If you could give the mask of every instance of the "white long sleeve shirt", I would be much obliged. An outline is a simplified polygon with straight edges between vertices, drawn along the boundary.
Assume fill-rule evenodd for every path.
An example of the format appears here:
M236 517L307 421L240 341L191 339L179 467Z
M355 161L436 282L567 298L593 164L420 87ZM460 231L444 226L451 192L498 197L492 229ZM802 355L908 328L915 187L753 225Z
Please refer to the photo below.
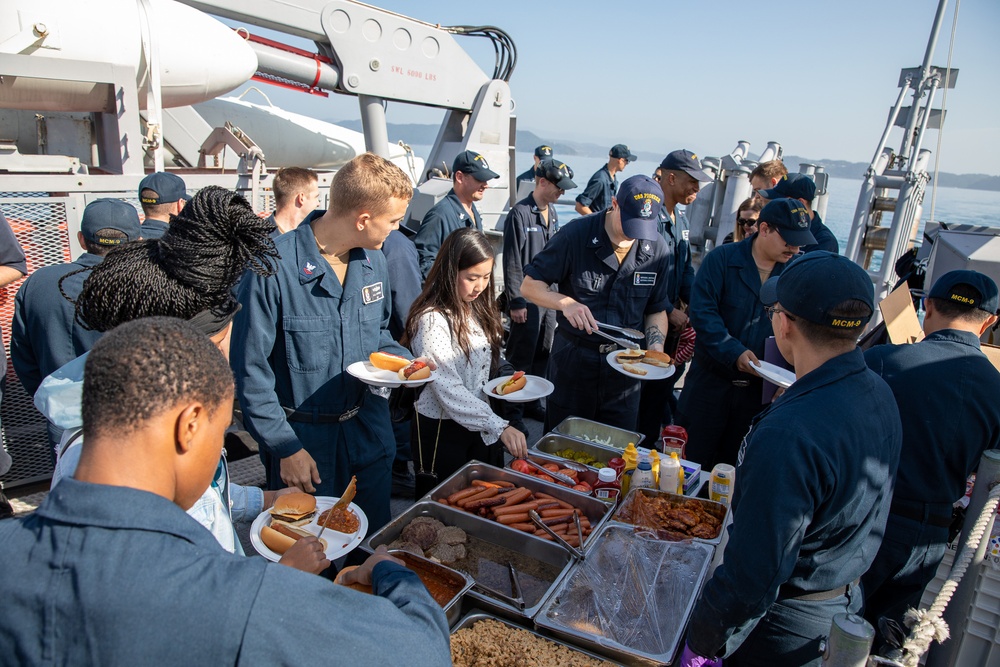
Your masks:
M491 356L490 344L484 332L477 322L471 319L469 325L470 358L466 356L454 338L445 316L437 311L427 311L419 317L417 331L411 342L411 349L415 355L429 357L438 366L435 380L427 385L415 403L417 412L432 419L442 417L453 420L472 432L479 432L485 444L489 445L498 441L508 422L494 413L482 390L489 379Z

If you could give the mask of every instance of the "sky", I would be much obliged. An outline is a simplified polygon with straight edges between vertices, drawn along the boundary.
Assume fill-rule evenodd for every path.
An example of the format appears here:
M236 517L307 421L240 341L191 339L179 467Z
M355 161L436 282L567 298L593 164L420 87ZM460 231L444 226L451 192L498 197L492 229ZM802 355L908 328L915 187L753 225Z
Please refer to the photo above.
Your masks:
M808 158L870 162L896 95L900 68L920 66L938 1L934 0L774 0L770 2L628 2L501 0L492 3L450 0L383 0L375 5L431 23L446 25L494 25L506 31L517 45L518 63L510 83L520 129L527 129L550 141L569 139L610 145L622 141L634 149L664 153L683 147L702 155L725 155L743 138L758 153L771 139L781 143L786 153ZM940 167L945 172L1000 174L1000 76L996 73L1000 58L1000 1L966 0L960 4L952 66L960 70L956 87L949 91ZM273 103L295 112L333 121L359 117L356 98L336 94L327 99L265 87ZM386 118L393 123L439 123L443 112L390 102ZM458 41L488 73L493 71L493 49L486 40L460 37ZM949 1L933 63L943 68L947 62L956 0ZM923 145L936 153L937 132L931 132ZM900 130L895 131L889 145L899 147ZM290 37L281 40L304 47L305 42ZM934 106L941 107L940 91Z

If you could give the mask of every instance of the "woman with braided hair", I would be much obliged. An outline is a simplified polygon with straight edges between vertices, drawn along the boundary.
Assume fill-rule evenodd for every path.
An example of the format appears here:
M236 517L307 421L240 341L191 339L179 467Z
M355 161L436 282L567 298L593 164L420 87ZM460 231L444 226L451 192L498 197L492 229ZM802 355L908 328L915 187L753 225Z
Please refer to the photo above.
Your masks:
M101 264L93 268L76 302L76 318L86 328L107 332L123 323L151 316L168 316L186 320L212 340L228 358L231 322L239 308L232 291L247 268L264 276L273 274L277 255L271 235L272 225L255 214L245 198L221 187L211 186L199 191L171 222L164 237L127 244L109 254ZM230 484L224 456L212 484L188 513L209 529L224 548L231 552L243 553L232 522L252 520L281 493ZM36 396L36 407L66 430L61 444L51 486L74 471L81 451L79 394L65 398L82 384L83 355L44 380ZM282 562L316 572L327 566L320 547L310 542Z
M238 308L232 290L247 268L263 276L272 275L277 254L271 237L272 225L255 214L245 198L221 187L211 186L200 190L174 219L163 237L125 245L109 254L86 281L76 303L76 318L86 328L105 332L122 323L143 317L165 315L191 320L196 318L210 328L219 325L214 334L226 328Z

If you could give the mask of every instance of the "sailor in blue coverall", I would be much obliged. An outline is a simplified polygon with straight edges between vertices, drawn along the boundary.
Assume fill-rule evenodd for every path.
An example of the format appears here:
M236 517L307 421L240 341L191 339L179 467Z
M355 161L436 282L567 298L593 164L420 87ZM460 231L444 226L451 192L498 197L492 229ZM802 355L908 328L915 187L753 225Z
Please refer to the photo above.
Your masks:
M421 275L426 279L444 239L454 231L463 227L473 227L483 232L482 218L474 202L482 200L489 181L498 178L499 174L491 170L483 156L472 151L465 151L457 156L453 163L453 187L446 197L433 206L424 216L414 240L419 255Z
M878 621L883 615L901 624L907 607L917 608L925 586L933 579L947 548L953 504L965 494L967 476L977 469L984 450L1000 447L1000 373L981 350L979 337L997 321L998 288L992 279L973 270L950 271L936 280L926 299L927 314L924 320L925 339L915 344L876 346L865 352L866 363L891 386L903 423L903 447L887 527L875 561L862 580L865 597L865 616L878 631Z
M806 210L794 199L778 199L762 209L759 219L760 231L740 242L719 246L705 257L695 278L690 305L691 322L697 333L694 357L679 400L677 423L688 430L687 457L709 469L719 462L734 464L739 444L751 420L762 408L762 379L751 372L750 364L763 356L765 340L773 333L758 295L763 279L780 275L785 263L798 253L799 246L814 242Z
M820 667L823 643L835 614L861 611L862 601L858 578L869 568L878 549L889 510L893 478L899 459L902 431L890 387L869 368L855 342L874 310L874 290L867 272L843 257L819 250L790 262L781 275L760 287L761 299L768 307L779 350L796 367L797 380L755 420L739 452L732 521L725 559L705 586L691 617L681 667L709 664L702 656L726 656L726 665Z
M546 427L547 431L567 417L577 416L632 430L636 423L639 399L639 382L613 369L605 357L619 347L592 333L597 321L624 327L645 329L647 349L661 350L667 327L667 249L656 223L662 199L662 189L648 177L636 176L624 181L610 209L572 221L560 230L526 268L521 294L539 307L557 310L558 327L548 365L548 376L556 387L547 400ZM552 283L558 283L558 293L547 290Z
M371 531L388 522L392 463L396 448L386 399L346 371L348 366L379 350L410 356L390 335L391 302L385 256L377 249L403 217L412 191L406 175L390 162L366 152L338 171L331 187L331 201L336 201L339 191L362 169L377 173L376 183L393 194L372 192L372 201L352 211L330 210L275 240L281 258L276 275L266 278L248 274L239 288L239 300L243 307L235 319L231 357L246 428L260 444L270 489L293 486L322 495L341 495L353 475L357 475L357 503L367 515Z

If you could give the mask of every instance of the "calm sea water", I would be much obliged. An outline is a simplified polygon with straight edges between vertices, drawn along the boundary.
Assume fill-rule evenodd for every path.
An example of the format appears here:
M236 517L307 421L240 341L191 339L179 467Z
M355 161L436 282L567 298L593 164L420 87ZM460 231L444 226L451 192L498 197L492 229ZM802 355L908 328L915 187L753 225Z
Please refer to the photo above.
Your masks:
M934 219L938 221L1000 227L1000 192L963 189L938 187ZM861 185L861 173L857 179L831 178L828 185L829 197L825 222L839 239L842 248L846 245ZM591 175L607 162L606 158L571 156L561 156L557 154L556 159L565 161L574 171L578 189L566 193L565 199L570 202L582 191ZM629 165L618 181L636 174L651 175L659 163L640 160ZM532 164L532 152L517 151L516 156L516 173L521 173ZM560 220L568 221L577 217L573 205L558 205ZM931 191L929 187L924 202L923 221L930 220ZM425 156L429 153L430 147L413 146L419 155ZM798 165L788 165L792 171L798 171Z

